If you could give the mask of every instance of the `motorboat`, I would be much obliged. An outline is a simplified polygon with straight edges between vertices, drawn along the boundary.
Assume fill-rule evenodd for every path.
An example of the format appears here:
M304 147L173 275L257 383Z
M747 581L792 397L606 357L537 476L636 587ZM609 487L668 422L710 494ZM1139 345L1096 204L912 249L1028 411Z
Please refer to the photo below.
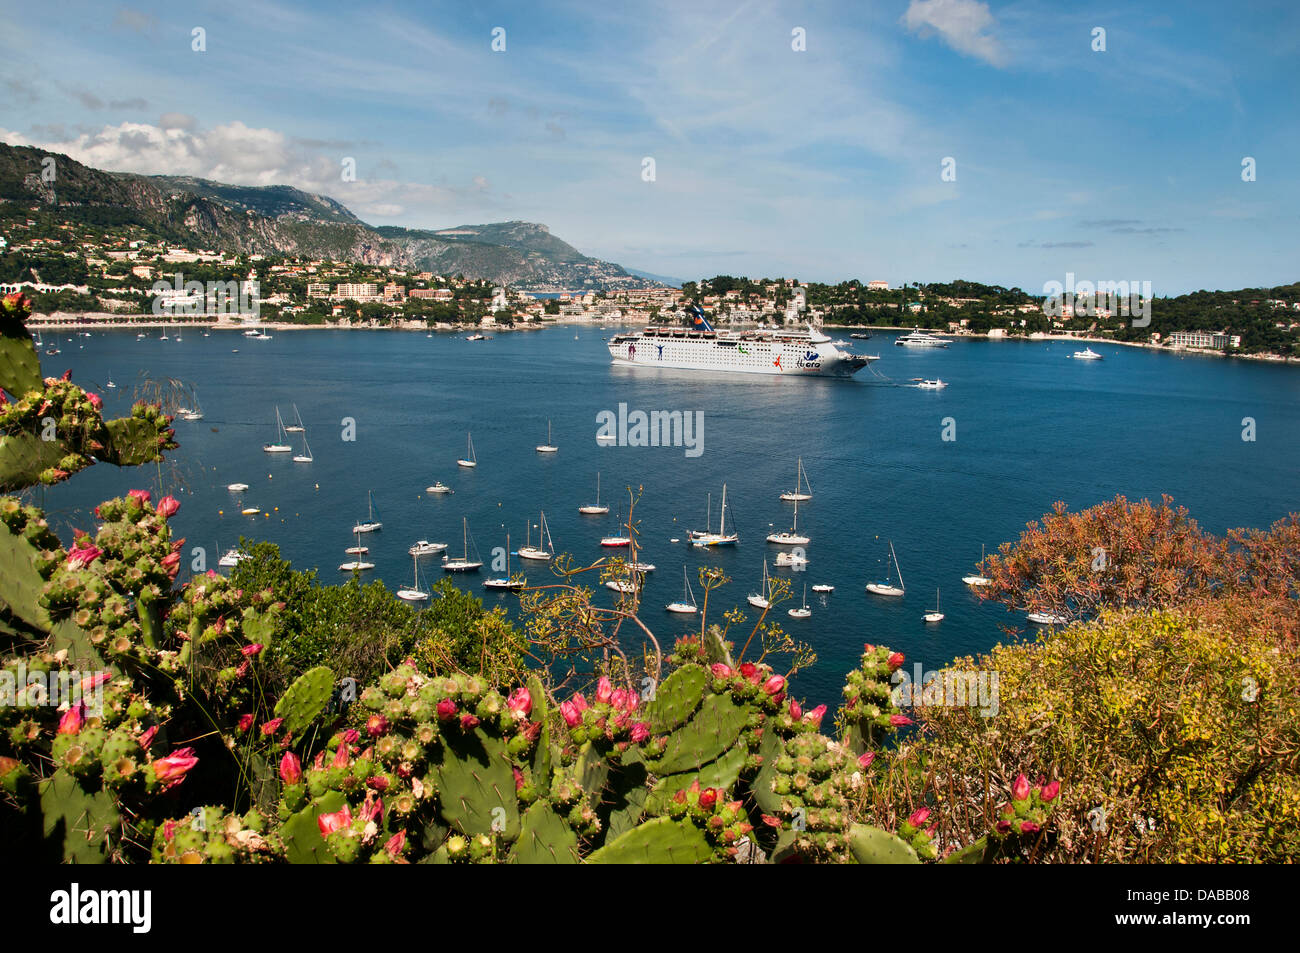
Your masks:
M444 543L431 542L426 540L419 540L408 549L408 553L414 556L423 556L436 554L448 549L448 544Z

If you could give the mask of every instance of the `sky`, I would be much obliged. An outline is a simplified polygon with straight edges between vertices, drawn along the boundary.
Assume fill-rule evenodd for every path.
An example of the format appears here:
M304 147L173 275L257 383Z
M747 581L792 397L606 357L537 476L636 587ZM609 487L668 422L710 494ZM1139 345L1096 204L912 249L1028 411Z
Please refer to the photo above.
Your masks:
M719 274L900 283L964 278L1040 292L1048 281L1151 281L1155 295L1284 284L1300 279L1300 4L897 0L867 3L685 2L476 3L229 0L220 3L60 2L37 8L0 1L0 141L44 147L108 170L191 175L246 185L286 184L334 197L370 224L430 228L513 220L539 222L584 253L639 270L686 280Z

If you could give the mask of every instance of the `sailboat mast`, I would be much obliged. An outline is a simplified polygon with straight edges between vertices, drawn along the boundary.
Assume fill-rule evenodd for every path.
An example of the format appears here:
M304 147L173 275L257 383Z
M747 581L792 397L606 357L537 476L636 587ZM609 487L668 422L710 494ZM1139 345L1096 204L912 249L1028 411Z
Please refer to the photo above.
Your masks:
M721 506L719 532L719 536L723 535L724 531L725 521L726 495L727 485L724 483Z

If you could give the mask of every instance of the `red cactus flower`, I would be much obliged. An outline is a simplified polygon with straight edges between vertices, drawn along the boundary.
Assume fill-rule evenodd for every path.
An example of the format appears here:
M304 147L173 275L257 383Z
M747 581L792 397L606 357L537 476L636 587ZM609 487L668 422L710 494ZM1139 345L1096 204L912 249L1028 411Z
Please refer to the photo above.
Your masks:
M175 514L180 508L180 501L169 495L162 498L157 505L156 510L163 518L169 518Z
M301 780L302 774L301 762L297 755L287 750L280 761L279 770L280 777L287 784L296 784Z
M86 395L88 401L94 409L98 410L102 409L103 400L98 394L87 392Z
M827 710L827 706L823 704L818 706L806 714L803 720L819 728Z
M256 656L263 650L265 646L259 643L254 643L249 645L242 647L240 651L247 658L251 658ZM218 620L218 622L222 622L222 620Z
M360 734L356 729L348 728L342 734L342 741L349 745L357 744L360 739Z
M797 721L801 720L803 716L802 708L798 701L794 699L790 699L789 704L789 715L792 720Z
M370 716L366 723L366 731L369 736L373 738L377 738L387 732L389 725L388 721L383 715L377 714Z
M609 679L602 675L598 681L596 692L596 701L600 703L609 703L612 695L612 685Z
M913 827L918 829L923 827L931 812L930 809L924 807L917 810L910 815L907 822Z
M164 829L163 831L165 840L169 842L173 840L177 824L176 820L168 820L164 822Z
M400 830L387 841L384 848L387 853L394 858L399 857L404 847L406 834L405 830Z
M270 736L276 733L280 728L283 722L284 718L276 718L264 723L261 727L261 733L265 736Z
M365 800L359 811L359 816L364 820L368 822L373 821L377 822L382 814L383 808L383 804L382 797L371 793L367 793Z
M515 783L515 788L517 792L525 785L525 781L524 776L520 770L512 765L512 771Z
M770 815L764 814L761 819L763 823L773 828L779 829L782 827L782 823L780 819Z
M165 758L154 761L153 766L156 779L163 783L164 790L179 784L184 778L187 772L197 764L198 758L194 756L192 747L185 747L177 750Z
M769 695L775 695L783 690L785 683L785 678L780 675L771 675L763 684L763 690Z
M758 684L761 679L761 673L754 663L745 662L739 668L739 674L752 684Z
M588 709L589 705L584 696L580 693L575 693L572 699L573 703L579 712L582 712Z
M141 504L145 504L149 503L151 499L151 495L150 491L144 490L128 490L128 496Z
M86 709L84 702L78 702L78 704L71 707L61 716L57 730L57 734L78 734L84 725Z
M367 786L373 790L382 793L389 787L389 781L388 777L381 775L376 775L368 778L366 782Z
M143 750L148 751L155 736L159 728L155 725L143 732L139 738L138 742Z
M351 826L353 818L349 807L345 804L338 812L318 815L318 826L322 835L328 837L331 833L344 830Z
M886 663L891 672L897 669L904 663L905 658L902 652L893 652L887 658Z
M635 712L639 706L640 696L636 691L628 690L627 695L626 710L630 713Z
M711 787L700 792L698 805L705 810L711 810L717 801L718 795L717 791Z
M179 552L171 553L164 557L161 561L162 566L173 579L178 574L181 556Z
M1049 802L1055 799L1059 792L1060 788L1060 781L1053 781L1043 786L1040 797L1043 802Z
M438 702L436 708L439 719L443 721L449 720L455 716L457 712L457 707L455 702L449 698L444 698Z
M721 662L712 664L711 671L715 677L721 679L728 679L732 677L734 673L732 669L727 665Z
M890 724L894 727L901 727L914 724L913 720L901 714L894 714L890 716Z
M332 766L337 768L349 766L349 758L350 752L348 743L342 740L337 747L335 756L332 762Z
M570 727L575 727L581 723L581 712L573 701L564 701L559 705L561 714L566 724Z
M648 727L645 723L637 722L632 725L630 735L632 742L639 743L645 741L649 736L649 731Z
M480 720L474 715L470 713L465 713L461 715L460 722L462 730L468 731L480 724Z
M1028 799L1030 792L1030 783L1025 775L1022 772L1016 779L1012 787L1012 798L1018 801Z
M626 689L620 688L612 691L610 701L610 703L614 709L621 711L628 707L628 697L630 693Z
M102 555L102 550L90 543L88 537L84 537L86 543L80 546L76 545L68 551L67 562L68 566L75 569L89 565Z
M252 729L255 723L255 716L251 713L246 713L241 715L238 722L238 726L240 730L246 732Z
M1021 823L1020 828L1021 833L1029 834L1036 833L1040 830L1039 824L1026 820Z
M996 824L996 829L1001 833L1008 833L1011 828L1009 821L1005 820L1001 820Z
M512 713L516 720L521 720L528 717L531 712L532 704L531 694L527 688L519 687L511 693L507 700L507 709Z
M874 761L875 756L875 752L866 752L859 757L858 760L859 766L865 769Z

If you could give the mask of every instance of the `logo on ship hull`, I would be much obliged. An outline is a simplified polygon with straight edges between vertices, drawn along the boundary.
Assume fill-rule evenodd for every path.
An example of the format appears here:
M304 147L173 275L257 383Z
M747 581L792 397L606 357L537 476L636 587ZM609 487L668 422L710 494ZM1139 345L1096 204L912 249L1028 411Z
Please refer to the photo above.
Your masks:
M796 361L796 367L803 369L821 369L821 364L819 352L813 351L807 351L801 358Z

